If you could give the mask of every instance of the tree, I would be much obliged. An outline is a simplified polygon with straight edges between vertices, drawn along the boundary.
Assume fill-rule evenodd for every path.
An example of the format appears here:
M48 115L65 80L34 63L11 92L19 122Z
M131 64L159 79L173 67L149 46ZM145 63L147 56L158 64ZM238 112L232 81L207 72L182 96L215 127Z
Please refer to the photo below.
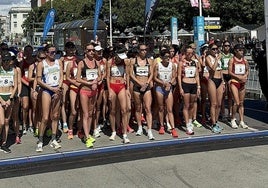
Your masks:
M222 31L226 30L236 25L243 24L257 24L259 25L264 23L264 8L263 1L255 0L242 0L238 1L228 0L222 1L214 0L210 0L211 4L211 8L209 9L203 10L203 16L221 17ZM152 18L150 25L151 31L157 29L161 31L170 26L170 17L178 17L179 27L192 30L193 20L192 18L199 15L198 8L191 7L189 0L173 0L169 1L161 0ZM144 26L144 15L145 1L139 0L112 0L112 14L117 16L117 20L114 20L113 26L122 31L127 27ZM55 22L60 23L67 22L78 19L94 18L95 0L58 0L54 1L53 5L57 12ZM32 10L29 15L28 19L24 23L23 27L27 30L31 29L33 27L33 23L40 22L44 22L47 13L50 7L50 3L48 2L43 6ZM109 0L103 0L103 6L100 13L100 19L103 19L109 16Z

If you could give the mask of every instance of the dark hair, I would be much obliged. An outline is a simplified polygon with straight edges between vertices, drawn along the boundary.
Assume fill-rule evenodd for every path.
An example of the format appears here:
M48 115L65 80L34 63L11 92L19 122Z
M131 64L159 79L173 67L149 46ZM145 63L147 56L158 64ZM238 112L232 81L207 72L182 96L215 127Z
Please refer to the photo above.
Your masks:
M49 48L56 47L52 44L48 44L44 47L44 51L47 52L49 51Z
M163 49L160 51L160 55L162 58L165 54L169 54L169 49Z
M72 49L76 47L74 43L70 41L69 41L65 43L65 48L68 49Z

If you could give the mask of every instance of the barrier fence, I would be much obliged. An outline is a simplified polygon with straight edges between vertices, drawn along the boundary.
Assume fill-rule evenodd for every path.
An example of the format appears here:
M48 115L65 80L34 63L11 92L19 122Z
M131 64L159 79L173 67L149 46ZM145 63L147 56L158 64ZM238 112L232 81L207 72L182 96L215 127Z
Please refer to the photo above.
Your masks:
M248 60L249 64L249 71L248 80L246 84L246 93L247 93L246 97L250 98L254 97L255 99L256 97L257 96L259 100L260 99L262 98L262 92L259 81L259 77L258 73L259 73L257 65L253 60Z

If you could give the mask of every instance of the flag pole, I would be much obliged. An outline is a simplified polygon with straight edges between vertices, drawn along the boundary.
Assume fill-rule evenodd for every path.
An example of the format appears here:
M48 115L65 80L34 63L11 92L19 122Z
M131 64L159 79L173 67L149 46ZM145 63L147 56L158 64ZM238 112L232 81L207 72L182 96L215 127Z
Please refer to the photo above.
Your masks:
M112 9L111 0L109 0L109 4L110 16L109 14L110 18L110 46L113 46L112 32Z
M202 14L202 0L199 0L199 15L201 18Z

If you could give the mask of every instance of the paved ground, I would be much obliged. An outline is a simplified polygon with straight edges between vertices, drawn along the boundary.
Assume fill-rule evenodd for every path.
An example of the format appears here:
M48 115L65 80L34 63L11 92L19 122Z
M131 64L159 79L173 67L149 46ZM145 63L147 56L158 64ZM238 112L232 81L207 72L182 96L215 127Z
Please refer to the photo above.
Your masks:
M26 176L22 176L13 178L1 179L0 187L7 188L5 187L20 188L24 187L31 188L46 188L50 187L79 188L89 187L104 188L109 188L113 187L122 188L169 188L173 187L186 188L226 188L233 187L237 188L241 187L246 188L266 188L268 183L268 145L262 146L249 147L193 153L153 158L101 165L89 167L77 168L60 171L54 171L47 173L37 174Z
M72 140L67 140L67 135L63 134L61 138L62 142L61 141L62 148L55 152L49 145L44 146L44 152L40 153L35 153L36 141L38 140L31 135L28 134L22 137L22 144L18 145L14 144L9 147L13 152L9 154L5 154L2 152L0 152L0 161L6 159L22 157L27 157L46 154L61 153L72 151L83 150L87 149L80 139L76 137ZM268 129L268 113L265 109L265 105L264 101L252 100L247 100L245 106L245 112L246 116L245 120L250 127L250 128L246 130L241 128L237 129L233 129L225 124L224 123L220 123L224 128L224 129L221 135L230 135L238 133L249 132L254 132ZM95 149L105 147L122 145L122 139L117 136L115 141L109 141L109 136L102 133L100 138L97 138L94 147ZM191 138L214 135L209 129L203 127L201 128L195 128L195 135L189 136L182 130L178 129L179 133L179 138L177 139L183 140ZM139 143L156 142L154 141L148 141L147 137L146 135L140 136L136 136L134 132L128 135L132 144ZM170 134L160 135L154 129L154 135L157 141L168 140L173 139ZM94 150L93 148L88 150Z

